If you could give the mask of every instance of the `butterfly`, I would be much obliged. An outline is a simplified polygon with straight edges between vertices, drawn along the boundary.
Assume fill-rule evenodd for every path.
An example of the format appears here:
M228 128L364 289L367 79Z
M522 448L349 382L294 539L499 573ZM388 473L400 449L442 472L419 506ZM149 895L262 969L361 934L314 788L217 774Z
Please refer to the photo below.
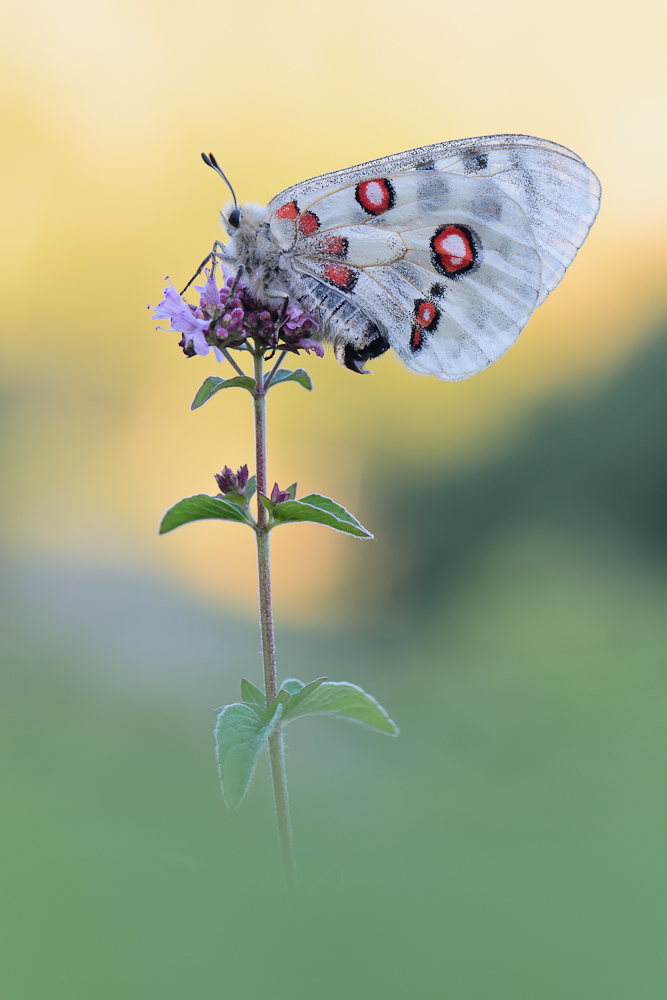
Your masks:
M496 135L445 142L399 153L302 181L276 195L267 206L236 202L220 215L230 241L223 249L223 259L244 269L254 297L267 304L288 296L319 315L323 339L332 344L337 361L351 370L366 374L365 363L391 348L411 371L452 381L471 377L504 356L534 312L561 280L589 232L599 209L601 188L597 177L575 153L547 140L521 135ZM228 182L214 157L201 156Z

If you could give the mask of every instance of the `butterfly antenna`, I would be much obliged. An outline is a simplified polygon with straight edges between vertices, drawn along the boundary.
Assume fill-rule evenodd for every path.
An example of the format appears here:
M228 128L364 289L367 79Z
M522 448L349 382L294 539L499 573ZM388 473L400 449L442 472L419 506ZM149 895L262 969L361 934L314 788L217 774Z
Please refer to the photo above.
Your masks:
M230 189L234 202L235 209L238 209L238 204L234 190L230 182L220 167L213 153L206 154L202 152L201 156L206 165L210 167L219 174Z

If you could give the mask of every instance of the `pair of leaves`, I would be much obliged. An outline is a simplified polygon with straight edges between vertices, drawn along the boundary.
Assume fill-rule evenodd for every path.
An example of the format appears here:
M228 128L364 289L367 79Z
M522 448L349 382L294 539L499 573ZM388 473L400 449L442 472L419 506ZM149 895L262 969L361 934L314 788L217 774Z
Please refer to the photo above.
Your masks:
M219 713L215 732L218 761L223 794L228 805L232 810L239 805L249 785L258 755L278 725L284 725L300 717L313 714L332 715L349 719L393 736L398 735L398 728L378 702L355 684L344 682L331 682L322 677L307 684L295 679L286 679L273 703L267 708L263 693L244 678L241 684L243 702L223 707Z
M200 407L222 389L238 387L254 393L256 386L256 382L254 378L245 375L226 379L211 376L204 381L198 390L191 405L192 410ZM268 390L276 385L288 382L296 382L309 391L313 390L313 383L308 373L304 369L300 368L294 371L287 369L279 369L272 378Z
M355 537L369 539L373 537L350 512L330 498L315 494L310 494L298 500L292 499L274 505L264 496L261 501L270 511L272 520L269 529L284 523L303 522L319 523ZM200 494L180 500L166 511L160 525L159 533L164 534L188 522L204 519L232 520L255 528L255 521L240 497L232 499L233 494L226 497L213 497L206 494Z

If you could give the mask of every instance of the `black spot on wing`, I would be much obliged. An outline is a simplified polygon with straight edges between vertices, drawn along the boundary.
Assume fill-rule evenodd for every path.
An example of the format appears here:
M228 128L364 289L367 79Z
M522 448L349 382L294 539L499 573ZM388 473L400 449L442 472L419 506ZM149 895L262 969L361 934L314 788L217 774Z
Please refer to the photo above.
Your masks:
M469 174L478 173L486 169L488 164L488 156L484 153L480 153L467 158L463 164L465 173Z

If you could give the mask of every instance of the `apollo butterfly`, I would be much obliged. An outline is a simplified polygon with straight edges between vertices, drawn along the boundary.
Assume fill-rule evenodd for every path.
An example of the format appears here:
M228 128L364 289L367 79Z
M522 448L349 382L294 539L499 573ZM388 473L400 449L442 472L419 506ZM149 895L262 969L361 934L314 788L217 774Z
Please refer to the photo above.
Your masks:
M256 299L268 303L290 296L308 310L318 310L323 338L333 344L338 362L355 371L365 373L364 363L391 348L412 371L449 380L467 379L500 358L515 341L535 310L560 281L595 221L600 201L600 185L595 175L575 153L553 142L521 135L497 135L442 143L400 153L303 181L277 195L267 206L235 205L220 215L230 239L222 259L242 267Z

